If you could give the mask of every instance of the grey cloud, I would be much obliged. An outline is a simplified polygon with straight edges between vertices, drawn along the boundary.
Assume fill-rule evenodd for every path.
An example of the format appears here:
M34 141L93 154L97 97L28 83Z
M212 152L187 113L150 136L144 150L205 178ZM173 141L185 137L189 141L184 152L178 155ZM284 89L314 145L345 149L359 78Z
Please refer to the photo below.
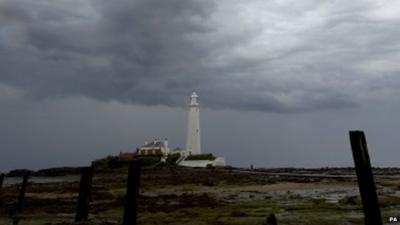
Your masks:
M368 1L320 1L308 0L280 1L142 0L60 0L56 1L34 0L2 0L0 5L0 144L1 170L27 167L40 168L52 166L87 165L91 160L122 151L129 151L151 138L169 137L171 146L184 146L186 119L185 103L192 90L199 92L201 108L202 144L204 151L226 156L228 164L239 166L347 166L352 165L347 133L349 129L365 129L374 165L396 165L399 152L396 143L397 138L400 87L399 66L399 4L394 1L384 4Z
M364 65L381 57L390 58L393 53L390 49L397 46L394 29L398 24L398 20L380 20L372 24L373 18L369 16L373 7L369 5L365 6L358 2L348 5L342 2L334 4L309 1L291 6L290 10L284 5L277 3L248 3L255 14L262 12L256 8L265 8L272 20L262 20L249 23L241 10L247 4L227 5L223 2L187 0L162 1L158 0L137 1L102 1L44 2L40 1L30 2L20 0L1 2L0 55L0 82L23 90L33 97L41 99L82 95L101 100L113 100L135 104L180 106L190 92L197 89L206 107L262 111L285 112L309 111L358 106L361 100L353 91L361 85L369 85L381 71L363 71L352 64ZM389 83L397 82L398 78L392 75L385 75ZM79 11L68 5L86 3ZM387 43L384 48L378 43ZM369 95L365 91L361 95Z

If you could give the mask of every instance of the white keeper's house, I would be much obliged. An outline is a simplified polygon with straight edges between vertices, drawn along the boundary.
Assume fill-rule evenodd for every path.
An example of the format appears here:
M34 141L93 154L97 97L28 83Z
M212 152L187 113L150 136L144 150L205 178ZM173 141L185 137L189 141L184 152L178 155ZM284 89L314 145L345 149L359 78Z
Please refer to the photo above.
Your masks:
M137 155L140 155L145 156L143 155L150 156L165 156L169 154L170 150L168 146L168 141L169 140L165 139L163 141L156 139L155 141L149 142L146 141L144 145L137 149Z

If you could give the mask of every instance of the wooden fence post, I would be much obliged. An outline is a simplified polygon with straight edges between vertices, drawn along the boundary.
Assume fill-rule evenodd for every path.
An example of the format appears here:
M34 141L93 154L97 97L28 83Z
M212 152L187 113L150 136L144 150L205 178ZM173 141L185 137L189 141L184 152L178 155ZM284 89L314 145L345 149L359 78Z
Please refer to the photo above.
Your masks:
M19 190L18 200L17 205L16 212L20 213L22 212L26 202L25 197L26 187L28 182L29 176L29 174L24 174L23 176L23 180Z
M138 198L139 192L140 181L141 169L140 161L135 160L131 162L130 162L128 175L127 186L127 190L126 195L124 212L123 219L123 225L136 225L137 223Z
M5 175L3 173L1 174L0 175L0 189L2 189L3 185L3 183Z
M277 225L277 223L278 225L277 220L274 214L270 214L266 220L266 225Z
M364 218L366 225L382 225L382 221L380 211L376 189L373 175L366 141L365 136L363 131L350 131L349 133L354 162L356 171L359 188L363 207L365 217Z
M78 222L88 220L89 205L90 199L91 190L92 178L93 172L91 167L84 167L81 172L80 189L78 200L78 203L76 211L75 222Z

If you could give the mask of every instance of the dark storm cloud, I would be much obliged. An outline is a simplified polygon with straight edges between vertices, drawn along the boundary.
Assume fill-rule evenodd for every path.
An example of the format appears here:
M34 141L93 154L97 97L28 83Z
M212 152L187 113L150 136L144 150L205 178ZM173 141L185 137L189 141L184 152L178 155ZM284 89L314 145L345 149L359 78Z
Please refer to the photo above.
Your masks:
M203 103L208 107L263 111L286 112L308 111L357 106L368 94L368 89L374 81L383 79L387 82L377 89L385 89L387 84L399 82L395 75L400 70L392 58L396 56L398 29L399 19L393 14L383 12L388 6L381 7L376 10L373 2L361 3L304 1L300 4L286 4L280 1L247 3L239 1L233 3L221 1L176 0L170 1L155 0L115 1L76 0L72 1L39 1L7 0L0 3L0 82L24 91L29 96L40 99L82 95L101 100L113 100L135 104L180 106L192 90L199 91Z
M174 106L184 107L190 93L195 90L199 93L201 106L202 145L204 152L211 152L226 157L228 164L244 166L251 164L263 166L348 166L352 163L347 134L349 129L364 129L367 133L373 165L398 165L399 152L396 143L399 124L400 66L400 43L398 39L400 35L400 1L356 0L352 1L288 0L217 0L20 0L0 0L0 159L0 170L20 168L43 168L51 166L89 165L92 160L138 147L147 139L168 137L172 146L185 147L186 109Z

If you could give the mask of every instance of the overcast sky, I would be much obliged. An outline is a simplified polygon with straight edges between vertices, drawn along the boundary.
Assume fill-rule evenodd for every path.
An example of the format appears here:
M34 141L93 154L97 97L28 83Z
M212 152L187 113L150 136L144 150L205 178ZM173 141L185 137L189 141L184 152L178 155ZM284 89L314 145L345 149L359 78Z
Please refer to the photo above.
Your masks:
M94 159L135 149L147 139L169 137L171 147L184 147L189 96L194 89L200 95L203 151L225 156L228 164L247 167L251 164L264 167L298 166L307 167L330 166L352 166L352 160L347 131L354 129L365 129L373 164L377 166L400 166L398 141L400 126L400 62L400 2L395 0L368 1L274 0L209 0L0 0L0 170L85 165Z

